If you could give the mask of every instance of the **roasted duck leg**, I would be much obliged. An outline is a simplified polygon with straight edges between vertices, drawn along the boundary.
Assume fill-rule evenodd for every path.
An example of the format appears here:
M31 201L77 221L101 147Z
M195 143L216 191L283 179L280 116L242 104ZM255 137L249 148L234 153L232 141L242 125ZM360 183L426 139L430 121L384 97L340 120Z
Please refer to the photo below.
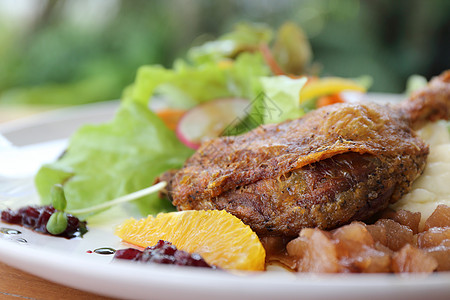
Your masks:
M423 171L429 150L427 145L413 132L427 122L450 117L450 70L433 79L425 89L416 93L408 100L396 105L380 105L372 103L351 104L347 103L331 105L312 112L299 119L263 126L240 136L218 138L204 143L180 170L165 173L158 179L168 181L167 194L178 210L224 209L238 217L260 235L296 237L303 227L317 227L323 229L331 229L355 220L364 220L395 202L410 189L411 184Z

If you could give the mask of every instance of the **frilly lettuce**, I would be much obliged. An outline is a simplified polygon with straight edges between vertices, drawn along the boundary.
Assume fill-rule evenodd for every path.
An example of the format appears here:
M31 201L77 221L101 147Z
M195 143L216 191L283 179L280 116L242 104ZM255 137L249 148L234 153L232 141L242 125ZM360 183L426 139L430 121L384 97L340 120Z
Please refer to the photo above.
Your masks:
M287 74L305 74L310 66L312 59L312 48L306 35L301 28L292 22L285 22L279 29L277 33L273 48L273 55L280 66Z
M155 94L164 95L170 106L180 108L189 108L197 104L214 99L226 97L240 97L252 99L254 92L255 81L260 76L267 76L270 72L259 53L243 53L235 60L231 60L216 62L210 62L195 66L181 60L176 61L172 69L166 69L160 66L144 66L139 68L135 82L132 86L127 89L124 97L144 104L148 103L149 99Z
M250 115L255 112L259 115L251 125L256 126L262 123L276 122L301 116L303 111L299 103L299 91L307 79L294 80L283 76L259 79L272 73L258 50L260 44L269 42L272 38L272 31L264 26L239 25L236 30L214 42L192 49L188 54L188 60L177 60L171 70L160 66L144 66L139 69L135 82L124 91L122 103L115 117L111 122L100 125L87 125L79 129L71 139L66 153L56 162L42 166L35 178L37 190L44 204L50 203L50 191L52 186L57 183L63 184L67 200L67 211L76 210L94 206L152 185L156 177L167 170L180 168L193 151L183 145L148 106L150 99L161 94L170 107L186 109L203 102L226 97L236 97L254 100ZM171 209L170 203L153 194L136 201L143 215ZM270 112L268 104L273 105L282 112L271 119L262 115ZM266 107L261 110L260 104Z
M428 82L426 78L420 75L415 74L410 76L409 76L407 80L405 94L409 95L418 90L425 87L426 86Z
M86 125L79 129L71 139L66 153L56 162L42 166L35 178L36 187L43 203L50 203L50 191L52 186L57 183L63 184L67 200L67 211L90 207L144 188L152 185L156 177L166 170L181 167L186 159L191 155L192 151L178 141L174 133L168 129L157 116L141 103L130 101L124 101L112 122L99 125ZM140 210L143 214L154 213L170 209L170 203L153 194L136 201Z
M273 30L264 24L246 23L240 23L235 25L233 31L226 34L213 41L207 42L200 46L194 47L189 50L187 54L189 60L196 64L201 64L209 62L215 62L227 59L233 59L243 52L250 52L257 51L261 44L267 44L273 39Z
M261 115L263 116L262 121L264 124L281 122L288 119L293 119L301 117L305 112L300 104L299 98L300 92L307 80L306 76L299 79L293 79L286 76L276 76L274 77L265 77L261 78L262 89L264 94L263 95L261 103L259 103L260 111Z
M120 108L112 122L100 125L87 125L78 130L71 139L67 152L56 162L42 166L35 178L37 189L44 204L50 203L50 191L52 186L57 183L63 184L68 204L67 211L80 209L96 205L136 191L152 185L156 177L165 171L181 167L192 151L182 144L176 137L148 107L149 99L157 92L164 95L175 106L189 107L202 102L222 97L237 97L252 98L259 76L270 73L258 53L243 53L235 60L224 65L214 62L193 66L181 61L175 63L174 69L166 69L160 66L144 66L139 69L135 84L126 90ZM143 215L164 211L171 204L154 194L136 201Z

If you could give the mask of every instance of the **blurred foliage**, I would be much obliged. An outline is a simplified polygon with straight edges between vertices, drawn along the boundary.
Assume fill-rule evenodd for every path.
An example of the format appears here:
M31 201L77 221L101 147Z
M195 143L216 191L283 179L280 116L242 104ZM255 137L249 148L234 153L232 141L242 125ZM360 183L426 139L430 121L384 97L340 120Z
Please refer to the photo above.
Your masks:
M144 64L161 64L169 68L176 57L184 56L188 49L209 40L231 29L236 22L245 21L264 23L275 29L288 20L300 25L311 42L313 59L320 74L351 77L367 74L375 78L372 91L399 92L404 90L407 77L413 74L421 74L428 78L450 67L450 0L396 0L310 0L254 1L160 0L110 1L107 12L100 6L87 5L88 1L75 0L43 0L31 21L22 26L13 26L4 19L0 21L0 103L55 104L78 104L119 98L123 89L134 80L137 68ZM78 13L78 23L69 17L72 10Z

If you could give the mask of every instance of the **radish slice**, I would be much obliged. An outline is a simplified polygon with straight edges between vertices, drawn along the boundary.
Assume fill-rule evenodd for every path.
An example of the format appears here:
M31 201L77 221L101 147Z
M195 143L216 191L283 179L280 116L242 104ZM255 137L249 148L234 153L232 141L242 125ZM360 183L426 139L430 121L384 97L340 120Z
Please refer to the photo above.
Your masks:
M199 105L186 112L181 118L177 125L176 132L177 137L186 145L193 149L197 149L203 141L220 136L224 132L225 128L240 118L241 119L245 117L250 104L249 100L238 98L224 98L207 102Z

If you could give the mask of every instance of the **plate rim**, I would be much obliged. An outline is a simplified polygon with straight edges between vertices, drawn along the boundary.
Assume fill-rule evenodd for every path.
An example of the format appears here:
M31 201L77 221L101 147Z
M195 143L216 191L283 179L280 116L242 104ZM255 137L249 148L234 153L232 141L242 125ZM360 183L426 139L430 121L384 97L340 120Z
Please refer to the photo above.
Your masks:
M190 267L176 267L160 265L143 265L116 261L106 264L92 258L68 255L60 251L54 251L28 245L16 244L10 241L0 239L0 260L9 265L45 279L78 289L113 297L124 297L143 298L153 292L153 296L158 299L166 298L175 299L179 296L189 299L198 299L198 294L211 294L219 292L223 297L214 297L220 299L227 299L241 295L246 295L263 299L273 299L274 294L284 298L297 297L300 292L309 299L324 299L332 295L336 299L357 299L367 295L368 291L377 292L380 299L387 296L413 297L431 295L436 298L444 297L450 293L450 272L437 273L430 276L425 276L418 274L409 274L405 276L390 274L316 274L265 272L258 273L244 272L229 272L206 269L198 269ZM79 281L66 281L68 275L77 277ZM175 291L169 288L175 284L179 287ZM124 282L121 288L116 285ZM148 281L142 278L153 278ZM350 296L347 291L352 291ZM179 290L184 291L181 295Z
M207 296L220 291L224 299L242 296L251 298L257 295L261 299L270 299L274 291L279 295L283 294L283 298L298 297L299 292L311 299L329 299L330 295L337 299L357 299L371 291L375 293L374 298L391 297L414 299L423 296L444 297L450 294L450 272L441 272L427 277L411 275L405 277L388 274L335 274L331 275L297 274L287 276L280 273L264 273L265 275L249 273L230 276L208 270L199 270L186 267L174 270L170 267L156 265L148 269L126 263L118 262L107 264L85 257L69 255L56 250L44 249L30 245L20 245L0 238L0 260L6 264L49 280L78 289L114 297L122 297L145 298L149 287L159 289L160 294L152 295L156 298L166 298L171 293L171 299L181 296L186 299L198 299L198 295ZM9 132L15 128L26 128L36 122L46 120L49 115L60 116L62 111L74 116L74 120L81 119L77 116L99 105L88 104L39 114L16 121L8 122L0 125L0 134L8 127ZM88 272L88 278L75 282L66 282L63 276L57 275L62 273L66 275L74 274L59 266L64 262L78 275L86 275L86 268L91 268L96 271ZM131 284L135 279L134 294L130 294L130 286L117 290L117 280ZM145 287L139 276L152 276L153 285ZM174 281L178 282L181 292L170 288ZM94 280L100 276L104 280L94 285ZM328 292L325 286L335 288L333 292ZM39 273L44 268L53 272ZM132 276L127 278L124 277L127 272ZM242 285L243 280L249 285ZM33 265L33 269L25 265ZM164 279L166 275L170 280ZM206 282L210 287L205 287Z

